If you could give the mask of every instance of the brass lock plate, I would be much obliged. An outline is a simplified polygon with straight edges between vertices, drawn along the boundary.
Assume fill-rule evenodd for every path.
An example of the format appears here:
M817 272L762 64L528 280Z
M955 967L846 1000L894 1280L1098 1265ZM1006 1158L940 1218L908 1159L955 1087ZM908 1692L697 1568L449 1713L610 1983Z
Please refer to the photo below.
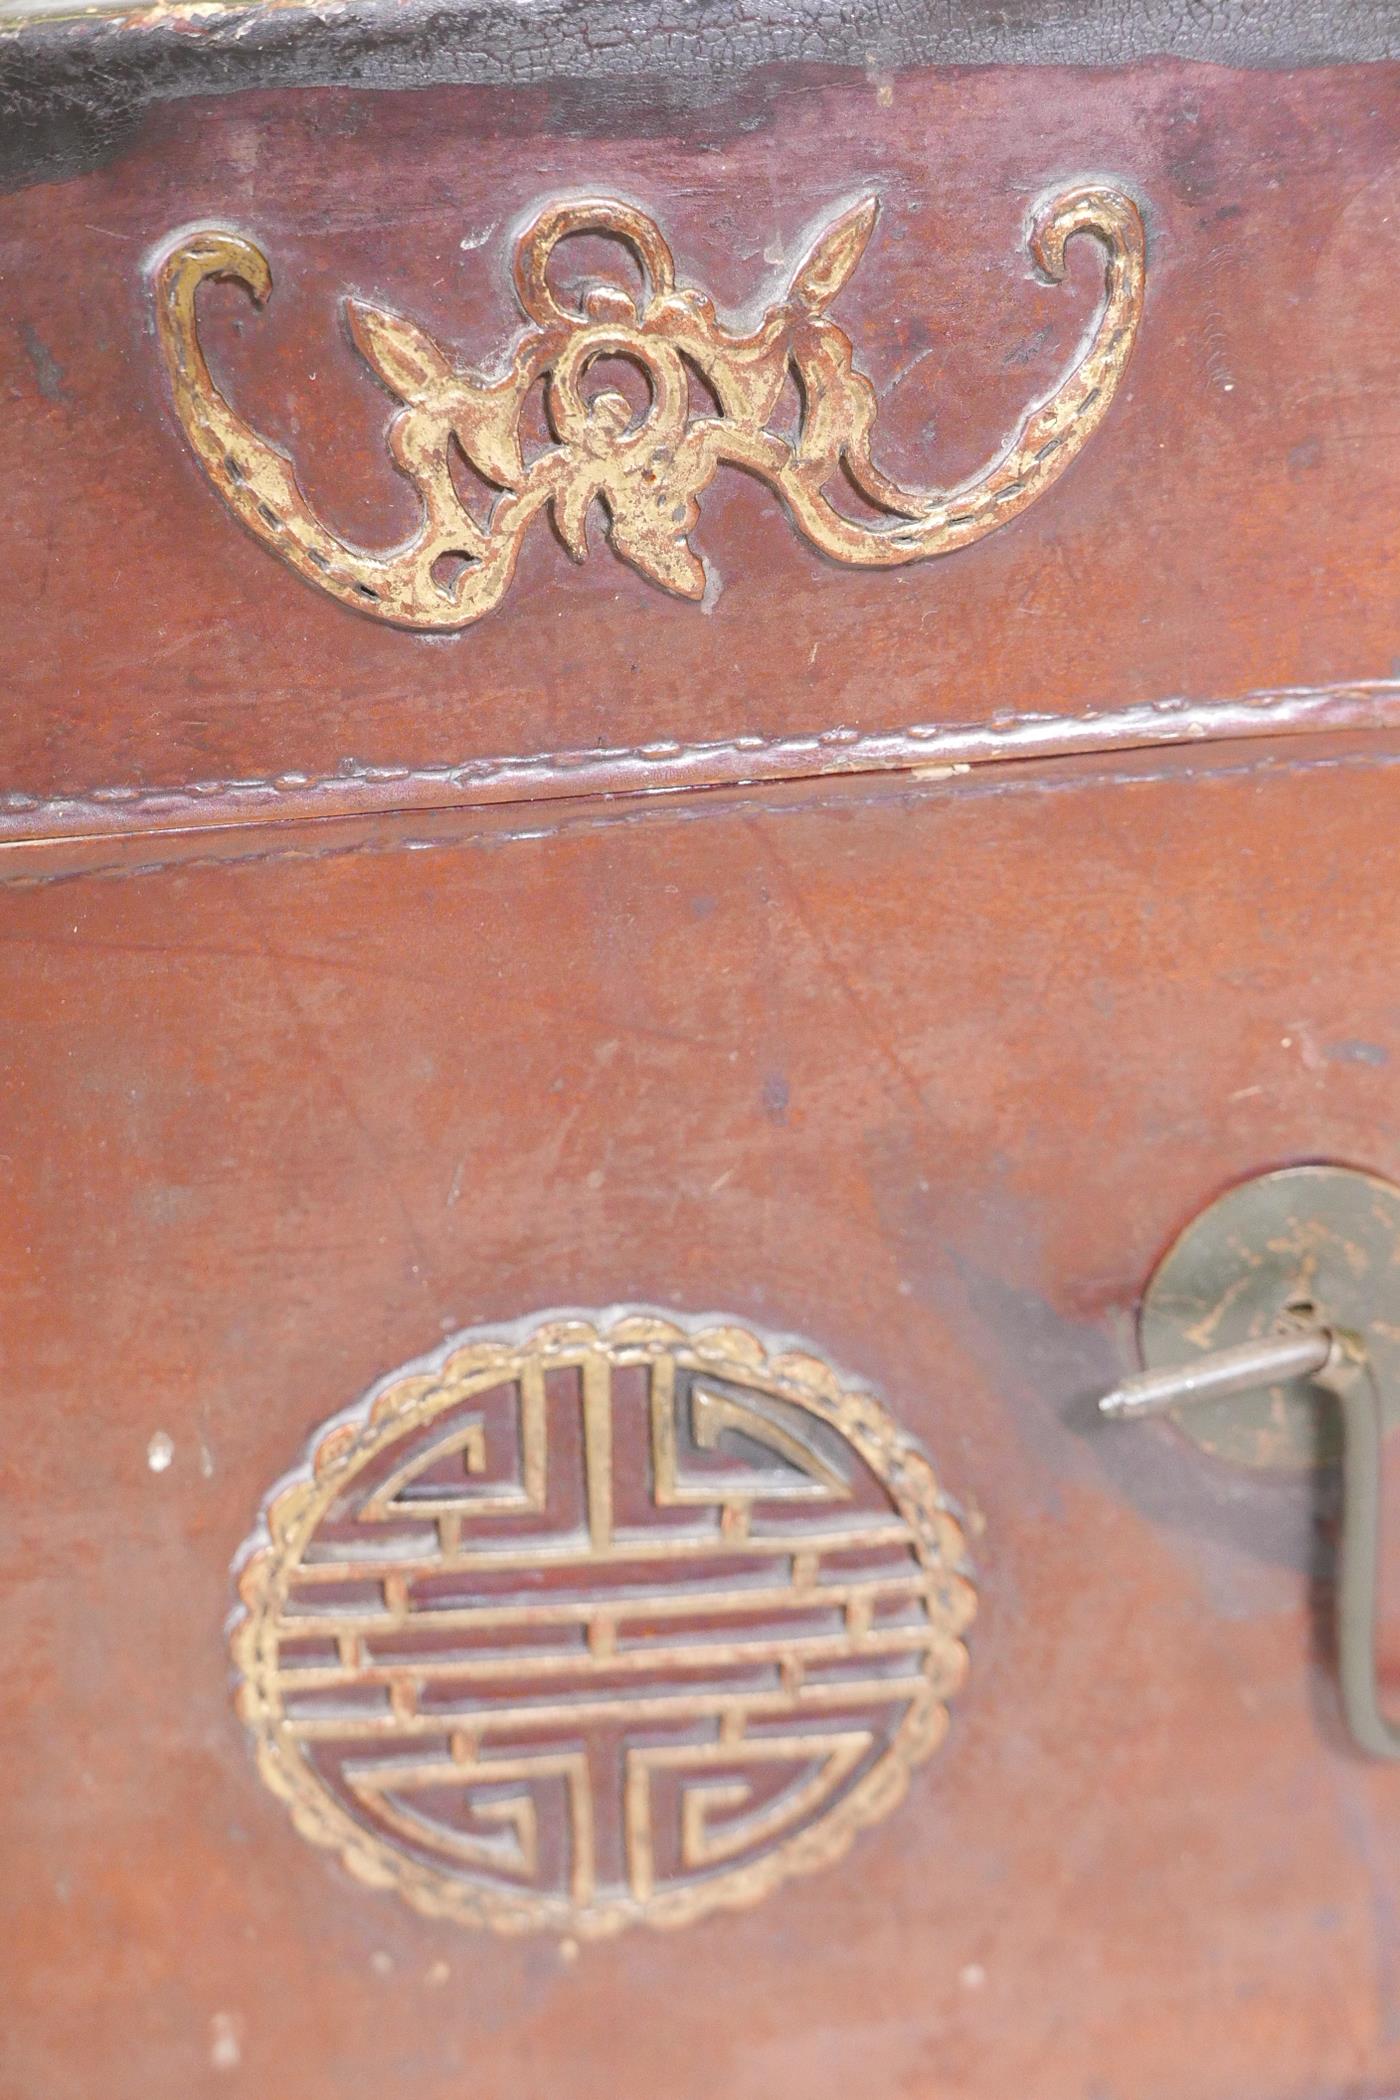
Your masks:
M1244 1182L1226 1193L1188 1225L1159 1264L1145 1293L1140 1314L1140 1348L1148 1369L1176 1368L1208 1352L1268 1337L1292 1313L1312 1308L1326 1325L1363 1336L1387 1404L1387 1428L1400 1416L1400 1189L1373 1175L1341 1166L1311 1165L1285 1168ZM1335 1408L1319 1407L1313 1383L1301 1378L1185 1408L1172 1417L1182 1432L1218 1458L1254 1468L1301 1470L1338 1463L1342 1433Z

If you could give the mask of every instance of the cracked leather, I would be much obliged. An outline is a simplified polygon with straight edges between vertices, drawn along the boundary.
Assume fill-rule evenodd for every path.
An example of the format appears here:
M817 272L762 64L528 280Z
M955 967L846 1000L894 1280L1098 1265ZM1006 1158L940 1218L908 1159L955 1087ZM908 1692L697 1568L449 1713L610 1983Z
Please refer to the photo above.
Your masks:
M930 66L1040 65L1113 66L1168 56L1236 66L1286 67L1371 61L1400 56L1400 8L1391 0L1122 0L858 0L839 9L819 0L552 0L525 8L492 0L386 6L359 0L331 18L287 4L213 6L194 15L175 7L61 20L17 15L0 35L0 183L10 186L69 174L119 152L152 101L265 87L350 85L389 89L451 84L552 87L558 120L573 128L616 119L620 103L653 125L680 108L713 99L766 67L799 65L893 71Z

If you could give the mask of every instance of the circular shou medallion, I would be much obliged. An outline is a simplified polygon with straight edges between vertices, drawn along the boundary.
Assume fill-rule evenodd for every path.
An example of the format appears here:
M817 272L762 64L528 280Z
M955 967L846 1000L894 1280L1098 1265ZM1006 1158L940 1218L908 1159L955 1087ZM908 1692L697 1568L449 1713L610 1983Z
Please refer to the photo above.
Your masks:
M554 1315L513 1330L471 1333L393 1376L318 1433L309 1462L276 1488L242 1560L233 1649L262 1774L308 1840L337 1849L351 1872L432 1914L509 1931L608 1932L634 1920L669 1926L758 1899L788 1876L826 1866L902 1798L911 1769L939 1744L967 1659L960 1637L975 1608L960 1535L926 1457L880 1403L802 1348L766 1344L736 1325L622 1309L598 1316Z

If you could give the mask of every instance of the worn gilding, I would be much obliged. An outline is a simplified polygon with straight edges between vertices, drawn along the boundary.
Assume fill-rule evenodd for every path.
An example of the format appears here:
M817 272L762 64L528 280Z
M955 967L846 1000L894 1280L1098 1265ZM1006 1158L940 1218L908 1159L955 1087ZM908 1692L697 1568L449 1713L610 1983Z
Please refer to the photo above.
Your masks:
M417 630L461 630L495 608L510 585L523 535L547 511L573 557L586 557L590 514L601 508L614 552L667 591L697 601L706 591L706 568L691 544L702 494L725 463L754 473L782 497L793 520L816 548L841 563L885 568L966 548L1018 516L1057 479L1103 421L1130 354L1144 296L1144 234L1137 206L1114 189L1088 183L1066 191L1037 215L1030 243L1033 260L1052 282L1063 277L1067 241L1086 233L1105 248L1105 294L1085 349L1052 395L1027 411L1007 445L983 471L953 490L905 491L880 471L871 452L879 400L855 365L851 339L826 313L860 261L876 223L877 200L866 197L826 226L786 290L751 331L730 329L703 291L677 284L674 256L654 219L634 206L609 197L549 203L516 242L514 286L529 326L494 377L468 369L408 317L357 300L347 302L350 329L360 353L403 406L388 428L389 453L421 497L421 520L407 543L378 555L350 546L317 518L288 459L254 431L218 391L199 341L195 300L206 279L235 278L261 303L271 294L271 265L251 239L217 227L184 235L157 267L157 324L180 422L212 483L242 522L304 577L355 609ZM559 303L546 270L558 242L580 233L611 235L633 253L646 281L641 299L612 284L593 285L576 312ZM643 373L651 398L639 412L614 388L588 393L589 370L601 360L623 360ZM456 451L497 494L480 516L465 502L452 469ZM522 439L522 412L540 384L553 442L531 451ZM832 491L845 477L873 516L838 509ZM790 378L798 393L795 429L773 429ZM717 413L697 413L692 381L704 383Z
M309 1463L276 1489L242 1568L233 1649L261 1772L307 1838L336 1850L355 1876L435 1915L499 1929L607 1933L636 1920L668 1927L759 1898L789 1876L828 1865L903 1796L911 1769L938 1745L967 1661L960 1637L974 1610L961 1539L926 1458L880 1404L801 1348L767 1345L738 1327L628 1311L594 1319L559 1315L505 1334L468 1336L394 1377L319 1434Z

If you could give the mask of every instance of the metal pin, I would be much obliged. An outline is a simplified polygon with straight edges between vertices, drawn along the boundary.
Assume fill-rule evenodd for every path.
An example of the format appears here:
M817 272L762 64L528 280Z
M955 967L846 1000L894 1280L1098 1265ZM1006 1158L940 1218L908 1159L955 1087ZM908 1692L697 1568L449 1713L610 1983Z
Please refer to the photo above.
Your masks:
M1328 1364L1337 1346L1332 1335L1324 1328L1304 1328L1208 1353L1180 1366L1146 1371L1128 1377L1098 1401L1100 1414L1116 1420L1135 1420L1150 1417L1184 1405L1222 1399L1239 1392L1316 1375Z

